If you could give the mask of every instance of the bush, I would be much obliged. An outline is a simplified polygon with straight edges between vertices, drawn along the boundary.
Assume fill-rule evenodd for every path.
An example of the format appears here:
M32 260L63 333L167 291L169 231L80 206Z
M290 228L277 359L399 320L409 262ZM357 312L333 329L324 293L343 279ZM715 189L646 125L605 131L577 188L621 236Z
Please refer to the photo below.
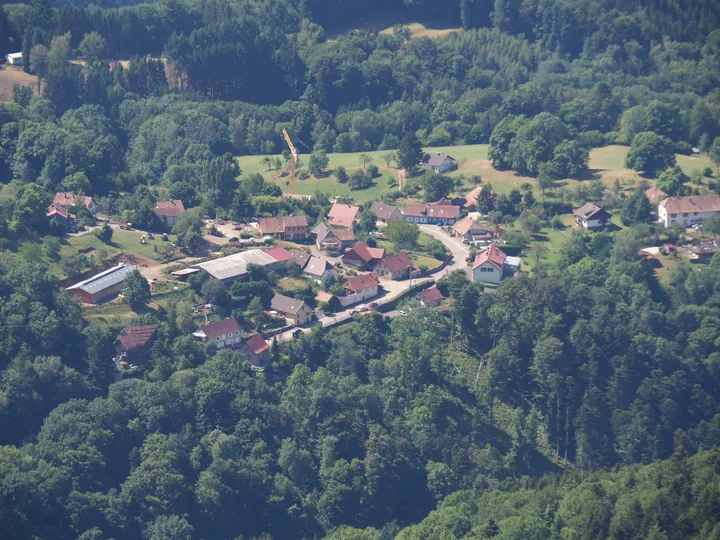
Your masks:
M713 172L711 167L705 167L702 172L703 176L707 177L711 177L713 176Z
M373 179L378 177L379 175L379 171L378 167L374 164L370 164L367 168L367 172L366 173L368 177L368 178Z
M565 226L562 220L559 216L555 216L552 220L551 223L553 228L559 230L561 230L565 228Z

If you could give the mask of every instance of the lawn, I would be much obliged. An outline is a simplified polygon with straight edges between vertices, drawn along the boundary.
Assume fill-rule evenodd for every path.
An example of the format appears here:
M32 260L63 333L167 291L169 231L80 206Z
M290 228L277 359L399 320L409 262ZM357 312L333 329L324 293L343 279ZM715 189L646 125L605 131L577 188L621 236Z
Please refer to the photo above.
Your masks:
M443 262L422 251L415 249L413 250L405 250L405 251L417 269L423 266L431 271L440 266ZM391 241L387 239L376 239L377 247L383 248L388 252L393 253L396 251ZM433 237L424 233L420 233L421 235L418 243L421 244L423 240L433 240Z
M161 255L166 247L170 245L175 239L171 234L169 242L163 242L157 234L154 240L147 240L147 244L140 244L141 233L134 231L113 230L112 244L106 245L92 232L78 236L69 237L65 238L59 253L61 261L70 257L80 255L92 255L104 261L123 253L140 255L158 261L162 260ZM52 267L52 272L61 279L67 277L61 265L55 263ZM158 251L154 251L156 246Z
M109 302L84 308L84 315L87 320L92 323L98 323L102 322L109 323L126 324L140 314L135 312L125 302L119 299L115 299ZM172 300L187 299L192 300L193 294L188 284L179 282L171 284L179 290L168 289L164 289L157 294L152 295L150 303L142 312L156 313L160 309L166 309Z
M14 84L19 84L25 86L30 86L33 90L34 95L38 95L37 82L37 78L33 75L28 74L23 71L22 67L18 66L5 65L0 67L0 102L12 102L12 91Z
M330 161L328 174L320 178L312 176L305 180L298 179L296 189L298 194L311 194L319 190L330 196L350 195L359 201L376 200L384 193L397 189L387 185L396 173L395 169L386 167L383 157L388 151L365 152L380 169L381 177L375 180L374 186L366 190L350 191L348 184L338 184L332 173L337 166L344 166L349 172L360 167L359 159L360 153L347 153L329 154ZM497 171L488 159L489 145L466 145L445 147L427 148L426 152L441 152L449 154L458 161L458 167L449 176L480 176L483 183L490 183L497 193L508 193L513 189L521 189L522 184L530 184L536 193L541 193L535 178L524 176L513 171ZM643 178L635 171L625 168L624 164L629 147L613 145L594 149L590 153L588 174L582 179L564 179L557 182L556 187L571 187L583 181L600 180L609 187L618 179L626 190L632 190ZM237 159L244 173L258 172L287 191L287 177L274 170L269 171L262 163L263 156L242 156ZM687 175L713 165L707 155L697 156L676 155L677 162ZM475 187L468 179L457 193L462 195ZM302 154L300 171L309 158L309 154ZM652 185L655 179L645 179Z

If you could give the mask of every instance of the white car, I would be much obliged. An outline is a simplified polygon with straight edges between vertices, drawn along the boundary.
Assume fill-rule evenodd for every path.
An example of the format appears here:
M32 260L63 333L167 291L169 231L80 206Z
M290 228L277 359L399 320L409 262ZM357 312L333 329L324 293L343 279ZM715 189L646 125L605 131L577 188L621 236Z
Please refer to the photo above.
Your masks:
M702 229L703 226L702 223L697 223L692 225L692 228L697 230Z
M357 311L362 312L364 312L369 310L369 307L366 305L361 305L357 307Z

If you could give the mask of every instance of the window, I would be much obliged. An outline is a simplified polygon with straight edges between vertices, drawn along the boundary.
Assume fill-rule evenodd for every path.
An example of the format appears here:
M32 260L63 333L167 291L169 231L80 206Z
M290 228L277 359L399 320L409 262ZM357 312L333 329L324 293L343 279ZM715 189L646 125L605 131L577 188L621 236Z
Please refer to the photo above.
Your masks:
M683 217L687 217L690 215L687 213L683 213Z

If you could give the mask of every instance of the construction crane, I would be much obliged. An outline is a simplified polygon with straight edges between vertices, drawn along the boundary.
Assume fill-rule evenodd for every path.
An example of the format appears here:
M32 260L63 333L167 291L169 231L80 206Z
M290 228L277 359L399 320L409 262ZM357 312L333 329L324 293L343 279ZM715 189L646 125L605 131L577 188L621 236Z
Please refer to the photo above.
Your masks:
M291 194L295 194L296 190L296 166L298 158L297 152L286 130L283 127L282 133L291 153L290 164L290 190Z

